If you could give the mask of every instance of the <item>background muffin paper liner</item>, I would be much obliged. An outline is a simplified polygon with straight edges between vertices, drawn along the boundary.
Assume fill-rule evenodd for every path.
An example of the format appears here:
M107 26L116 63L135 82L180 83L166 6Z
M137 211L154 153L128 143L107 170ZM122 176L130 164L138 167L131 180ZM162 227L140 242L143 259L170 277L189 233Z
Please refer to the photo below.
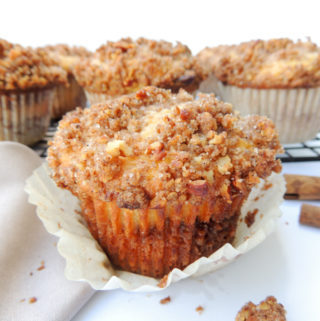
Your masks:
M37 90L31 90L24 93L4 93L0 94L0 140L7 140L19 142L27 145L31 145L42 139L48 128L50 120L50 116L53 100L53 89L41 89Z
M74 109L77 107L86 107L86 97L84 92L75 79L73 75L68 75L68 86L62 85L57 85L55 88L54 98L52 110L52 116L51 118L55 119L59 118L65 114L65 113Z
M302 142L314 138L320 129L320 88L277 89L265 89L241 88L230 85L225 85L214 76L212 75L202 83L200 87L200 91L208 93L214 92L217 95L224 101L232 104L244 115L253 114L264 115L273 120L279 133L280 142L284 144Z
M161 280L114 269L97 242L91 235L79 213L80 207L77 199L69 191L58 188L55 183L50 177L50 170L46 162L40 167L35 170L32 176L27 180L25 189L29 196L29 202L37 206L37 214L42 221L48 232L59 237L57 248L59 252L66 260L65 276L70 280L87 281L94 289L103 290L108 290L120 288L130 291L157 291L167 287L171 284L185 278L199 276L216 270L226 265L242 254L252 249L264 240L273 230L276 220L281 214L279 207L282 201L285 190L284 178L281 174L272 173L266 180L262 180L251 192L247 200L242 207L235 239L233 245L227 244L208 257L203 257L188 266L182 271L178 269L173 270ZM257 212L254 223L248 228L244 219L248 212Z
M98 93L90 92L84 89L86 97L89 102L90 105L97 104L106 101L110 99L110 95L109 95L102 93Z

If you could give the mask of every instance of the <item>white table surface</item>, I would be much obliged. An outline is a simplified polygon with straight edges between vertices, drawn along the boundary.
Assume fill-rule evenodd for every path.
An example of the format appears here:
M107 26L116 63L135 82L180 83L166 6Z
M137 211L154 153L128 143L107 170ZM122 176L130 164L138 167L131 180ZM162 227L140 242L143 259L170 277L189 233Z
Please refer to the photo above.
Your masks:
M320 321L320 229L299 225L298 220L301 201L285 201L282 206L283 215L279 220L276 230L262 244L223 269L205 276L194 279L183 280L172 285L168 289L155 293L132 293L119 290L97 292L72 320L75 321L112 321L119 320L123 321L146 320L182 320L221 321L234 320L237 312L244 304L250 300L256 303L264 299L269 295L274 295L285 307L287 311L287 321ZM283 165L285 173L312 175L320 176L320 162L305 162L303 163L287 163ZM171 297L171 302L164 306L158 302L167 296ZM200 304L205 309L201 315L195 310ZM319 206L320 202L307 202Z

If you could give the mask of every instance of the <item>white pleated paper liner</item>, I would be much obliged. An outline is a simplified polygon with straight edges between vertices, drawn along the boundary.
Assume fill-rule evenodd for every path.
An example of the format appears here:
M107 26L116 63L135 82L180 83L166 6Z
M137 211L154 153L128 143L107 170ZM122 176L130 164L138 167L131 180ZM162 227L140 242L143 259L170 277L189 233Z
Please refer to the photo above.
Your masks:
M80 209L77 198L67 191L57 187L55 183L50 177L50 170L46 162L40 167L35 170L32 176L27 180L25 189L29 196L29 202L37 206L37 214L49 233L56 235L59 239L57 247L59 252L66 260L65 274L68 279L87 282L96 290L108 290L120 288L130 291L157 291L167 287L171 284L185 278L199 276L219 269L233 261L237 257L249 251L263 241L273 230L276 220L281 214L279 207L282 201L285 188L285 183L282 175L273 173L266 180L262 180L252 191L242 208L234 244L227 244L214 253L209 257L203 257L191 264L183 270L175 269L161 280L114 269L97 242L91 235L79 213ZM253 225L248 229L244 219L248 212L252 212L258 210Z
M214 76L212 75L200 85L200 91L208 93L212 92L219 96L224 101L232 104L235 110L239 110L242 115L255 114L264 115L273 120L279 133L280 140L282 144L295 143L303 142L314 138L320 129L320 88L277 89L265 89L241 88L229 85L225 85Z

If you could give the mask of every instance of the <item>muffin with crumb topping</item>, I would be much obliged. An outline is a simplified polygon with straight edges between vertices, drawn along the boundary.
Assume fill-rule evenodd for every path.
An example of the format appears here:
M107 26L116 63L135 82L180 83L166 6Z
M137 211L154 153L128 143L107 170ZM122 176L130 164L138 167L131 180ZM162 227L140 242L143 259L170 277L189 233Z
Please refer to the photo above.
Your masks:
M67 79L65 71L60 67L55 65L55 63L42 49L25 48L19 45L10 43L0 39L0 140L9 140L31 145L40 140L46 132L49 124L51 111L53 100L53 87L59 84L66 84Z
M146 87L133 94L123 96L93 106L89 109L78 109L67 114L60 123L48 152L48 161L52 171L52 176L59 187L66 188L79 198L83 215L91 232L116 267L152 277L161 277L175 268L184 268L202 256L208 256L227 243L234 239L241 207L251 190L260 180L268 177L274 172L279 173L282 165L274 158L281 149L273 123L265 117L257 116L240 117L230 105L217 100L213 95L202 95L196 100L183 89L177 94L154 87Z
M214 92L224 100L234 104L244 114L256 114L265 115L273 119L278 130L281 142L285 143L300 142L314 138L319 129L320 117L320 50L318 46L310 41L294 41L287 39L272 39L267 41L260 40L245 42L238 45L225 45L212 48L206 48L197 55L198 62L204 68L210 76L201 86L201 90L208 92Z
M68 80L67 86L63 84L56 86L52 111L52 118L56 119L61 117L67 112L77 107L86 107L86 97L83 88L79 85L74 76L74 66L78 63L81 58L86 58L90 57L91 53L86 48L73 46L73 47L63 44L56 45L50 45L43 48L46 50L52 59L56 61L57 65L59 65L67 72Z
M75 72L76 78L80 85L84 87L88 98L91 104L103 101L109 98L131 93L143 87L152 85L162 88L170 89L176 93L181 87L191 93L198 89L199 84L203 79L204 75L202 69L197 63L188 47L178 42L176 45L165 41L158 41L141 38L135 41L127 37L116 42L108 42L97 49L93 56L86 59L82 59L76 67Z

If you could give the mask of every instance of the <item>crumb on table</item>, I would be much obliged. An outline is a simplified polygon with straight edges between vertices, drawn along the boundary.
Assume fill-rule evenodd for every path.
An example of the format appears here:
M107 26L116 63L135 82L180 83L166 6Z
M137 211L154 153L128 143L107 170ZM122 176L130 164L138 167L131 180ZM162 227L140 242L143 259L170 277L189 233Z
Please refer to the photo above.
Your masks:
M32 297L29 299L29 303L32 304L36 302L37 302L37 298L36 297Z
M199 312L197 313L202 314L204 310L204 308L200 305L196 308L196 312Z
M160 300L160 304L167 304L171 302L171 297L169 296L166 297Z
M41 265L36 269L39 271L40 271L44 269L45 269L45 262L43 261L41 261Z

